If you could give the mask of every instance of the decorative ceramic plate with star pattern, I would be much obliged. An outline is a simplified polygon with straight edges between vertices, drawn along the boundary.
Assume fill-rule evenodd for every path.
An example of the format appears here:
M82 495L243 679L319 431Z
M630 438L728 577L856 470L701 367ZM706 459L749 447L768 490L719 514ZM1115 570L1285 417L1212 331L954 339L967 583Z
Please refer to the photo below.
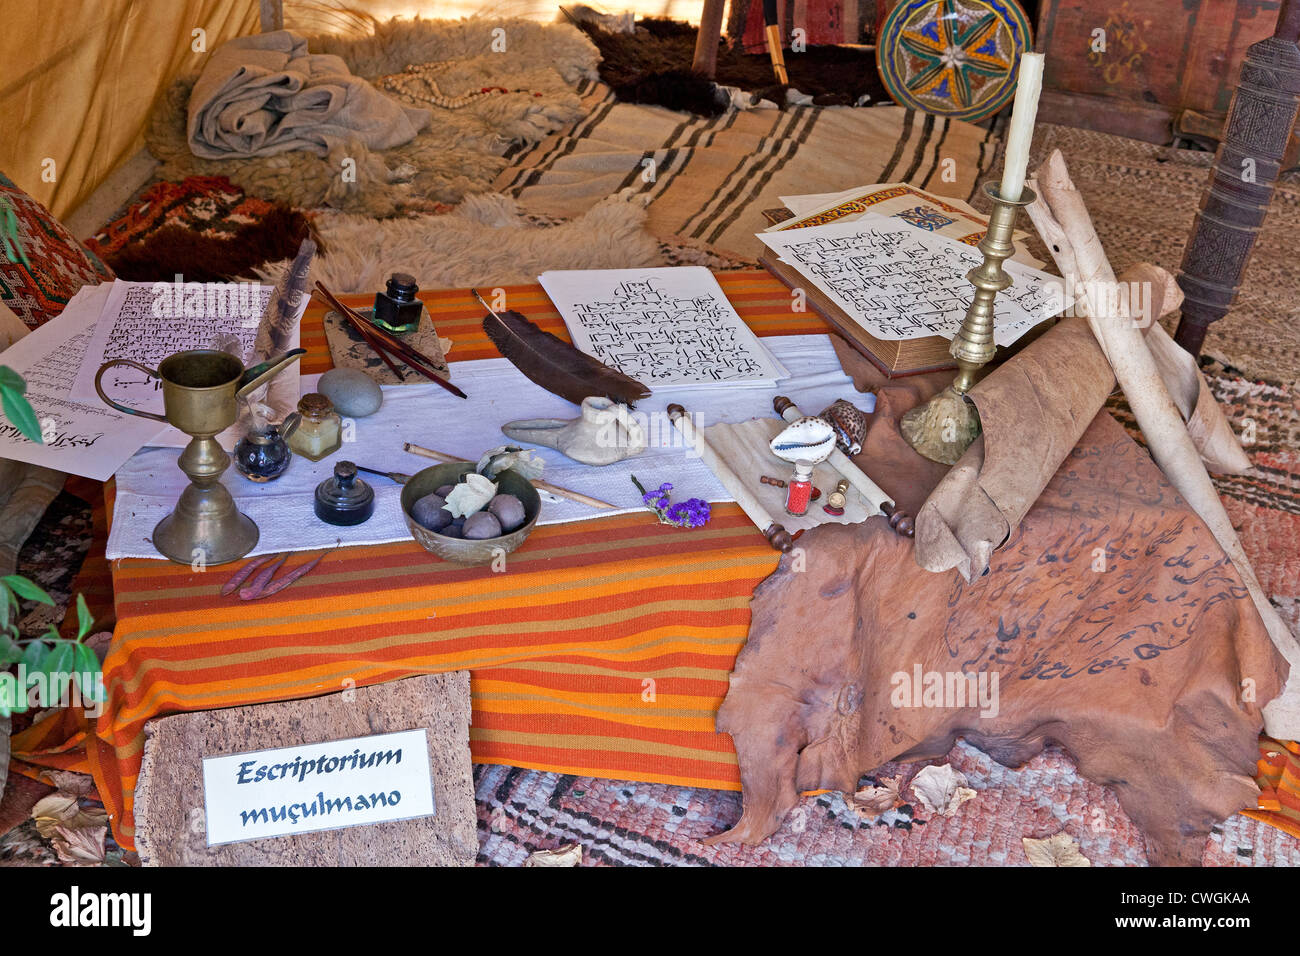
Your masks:
M1014 96L1020 53L1032 48L1032 33L1025 13L1015 0L901 0L887 16L878 37L877 60L882 80L896 103L927 113L974 121L995 113Z

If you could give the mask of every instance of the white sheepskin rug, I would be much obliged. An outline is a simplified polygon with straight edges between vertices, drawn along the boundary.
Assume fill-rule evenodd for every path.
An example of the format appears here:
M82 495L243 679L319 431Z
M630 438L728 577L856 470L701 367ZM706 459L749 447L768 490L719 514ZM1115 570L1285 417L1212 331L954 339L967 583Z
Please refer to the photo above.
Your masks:
M411 273L422 289L461 288L482 284L501 285L533 283L541 272L552 269L600 269L665 265L659 242L645 230L646 209L630 192L603 200L576 220L553 225L538 225L528 220L513 199L493 194L467 197L453 212L443 215L381 220L340 213L321 213L314 221L326 253L316 256L311 275L335 293L372 293L381 289L392 271ZM259 271L260 281L274 284L283 273L286 262L265 264Z

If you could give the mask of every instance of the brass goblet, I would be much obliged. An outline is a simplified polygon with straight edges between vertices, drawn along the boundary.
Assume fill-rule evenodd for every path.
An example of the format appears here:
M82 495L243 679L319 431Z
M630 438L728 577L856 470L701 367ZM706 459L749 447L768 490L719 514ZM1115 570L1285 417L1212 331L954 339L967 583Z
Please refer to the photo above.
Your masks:
M246 370L237 358L219 350L193 350L176 353L164 359L155 370L128 359L116 359L102 364L95 378L96 391L105 403L120 411L170 424L192 437L179 458L178 466L192 481L182 493L174 510L159 522L153 533L153 544L162 555L177 563L215 565L237 560L253 549L260 535L255 523L236 508L232 495L219 481L231 460L215 437L237 421L238 401L306 353L304 349L296 349ZM161 380L165 415L161 415L121 405L105 395L101 380L106 370L118 365L128 365Z

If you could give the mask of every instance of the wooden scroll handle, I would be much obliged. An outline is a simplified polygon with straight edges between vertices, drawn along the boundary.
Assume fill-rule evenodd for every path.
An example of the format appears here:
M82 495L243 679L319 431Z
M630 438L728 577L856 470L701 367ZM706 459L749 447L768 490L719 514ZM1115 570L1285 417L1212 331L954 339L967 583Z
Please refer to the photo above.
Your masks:
M789 552L793 545L793 536L781 525L773 522L763 533L765 538L774 549L783 552Z
M779 415L785 418L785 412L790 409L797 409L797 406L786 396L778 395L773 400L773 409Z
M915 529L913 517L900 510L891 502L887 502L881 506L882 512L887 515L890 526L898 535L909 538L914 538Z
M776 522L760 501L751 494L736 474L698 432L683 406L674 403L669 405L666 410L670 419L690 446L695 449L703 462L726 489L772 547L783 552L788 552L793 547L793 537L780 523Z

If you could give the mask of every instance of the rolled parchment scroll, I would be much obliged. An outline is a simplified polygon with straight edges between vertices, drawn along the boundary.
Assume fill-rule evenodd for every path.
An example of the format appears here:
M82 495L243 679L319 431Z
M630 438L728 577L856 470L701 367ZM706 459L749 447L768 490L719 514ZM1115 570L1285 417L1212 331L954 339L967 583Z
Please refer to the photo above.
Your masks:
M968 581L984 573L994 552L1018 526L1116 386L1115 374L1085 319L1078 317L1066 318L980 381L968 394L979 410L984 431L934 488L918 511L916 559L928 571L944 571L956 567ZM1152 319L1144 332L1145 342L1204 462L1217 473L1242 474L1250 470L1250 462L1190 355L1176 345L1154 318L1176 311L1183 299L1170 273L1142 262L1127 269L1118 281L1129 289L1144 287L1145 317Z
M763 505L748 491L735 473L707 442L686 413L684 407L678 404L670 404L667 409L670 419L683 436L689 447L694 448L704 463L732 496L740 507L761 532L774 549L787 553L793 547L793 538L783 526L775 521Z

